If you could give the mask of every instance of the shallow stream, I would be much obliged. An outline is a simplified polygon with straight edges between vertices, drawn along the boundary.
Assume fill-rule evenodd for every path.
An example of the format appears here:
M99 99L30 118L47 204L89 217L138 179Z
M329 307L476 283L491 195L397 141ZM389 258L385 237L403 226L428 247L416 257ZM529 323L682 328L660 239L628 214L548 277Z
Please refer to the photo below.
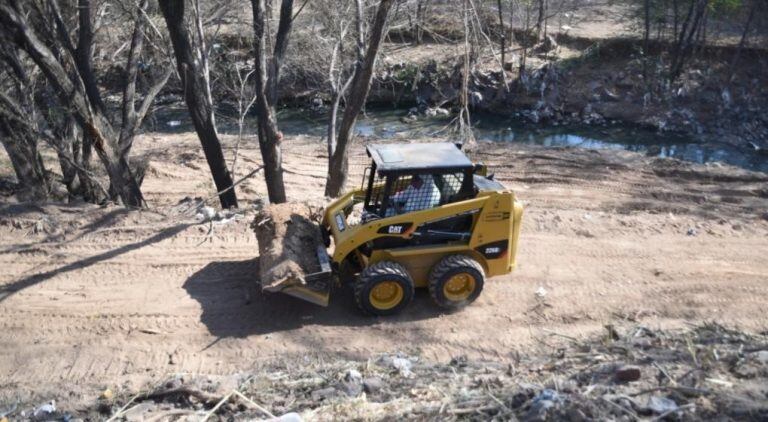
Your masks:
M538 127L527 124L521 119L497 115L475 113L473 117L473 129L477 139L482 140L550 146L565 146L594 149L622 149L660 157L670 157L698 163L721 162L752 170L768 172L768 156L747 147L739 147L725 143L702 143L692 136L657 132L632 126L617 124L602 126L554 126ZM404 138L439 137L450 139L451 116L422 117L414 122L404 122L407 111L403 109L369 109L363 118L358 119L356 130L362 135L383 138ZM278 111L279 128L287 135L308 135L322 137L326 132L327 114L292 109ZM184 108L166 109L157 114L154 130L165 132L180 132L192 130L191 122ZM217 116L219 129L225 133L237 133L236 120L222 116ZM255 117L247 117L245 133L253 133L256 121Z

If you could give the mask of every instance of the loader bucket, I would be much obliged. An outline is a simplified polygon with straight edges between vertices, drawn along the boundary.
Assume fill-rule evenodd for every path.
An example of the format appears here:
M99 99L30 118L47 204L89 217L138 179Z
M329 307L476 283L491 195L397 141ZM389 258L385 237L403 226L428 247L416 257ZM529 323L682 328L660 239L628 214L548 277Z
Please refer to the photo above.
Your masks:
M278 290L270 289L270 291L278 291L321 306L328 306L330 293L332 282L332 271L329 258L325 248L318 244L316 254L321 270L315 273L307 274L303 281L299 280L295 280L292 282L285 283L283 287Z
M263 291L284 293L323 306L328 306L332 280L332 270L329 257L324 245L320 228L317 223L316 210L303 203L269 204L258 212L251 226L256 234L259 250L259 282Z

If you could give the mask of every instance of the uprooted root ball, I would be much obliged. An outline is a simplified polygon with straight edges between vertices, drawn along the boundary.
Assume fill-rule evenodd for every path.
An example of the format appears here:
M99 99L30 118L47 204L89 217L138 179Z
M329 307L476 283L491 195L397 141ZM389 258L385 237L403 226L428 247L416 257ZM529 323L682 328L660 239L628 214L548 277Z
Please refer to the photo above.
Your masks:
M320 214L318 209L306 203L270 204L258 212L251 225L256 234L259 246L260 279L262 288L268 291L277 291L289 285L303 284L306 275L320 270L316 255L316 246L322 243L318 225Z

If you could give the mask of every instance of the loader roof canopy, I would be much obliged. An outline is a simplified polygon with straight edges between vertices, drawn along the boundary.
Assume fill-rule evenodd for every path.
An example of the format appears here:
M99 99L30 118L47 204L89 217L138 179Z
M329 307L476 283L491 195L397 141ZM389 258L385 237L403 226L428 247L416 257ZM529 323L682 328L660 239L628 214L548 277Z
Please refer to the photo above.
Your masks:
M367 147L368 155L375 161L377 172L382 173L432 171L446 171L471 169L474 165L457 146L451 143L414 143L412 144L372 144Z

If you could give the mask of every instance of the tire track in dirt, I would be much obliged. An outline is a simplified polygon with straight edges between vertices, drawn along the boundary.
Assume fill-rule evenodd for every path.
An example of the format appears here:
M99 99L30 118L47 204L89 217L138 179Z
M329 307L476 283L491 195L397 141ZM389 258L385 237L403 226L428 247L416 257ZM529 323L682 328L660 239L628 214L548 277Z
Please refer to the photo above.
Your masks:
M257 246L246 219L216 226L208 237L208 225L193 225L149 243L148 239L188 220L147 213L125 215L108 226L98 225L114 210L85 206L80 212L55 214L68 232L59 237L42 234L22 237L19 232L0 226L1 288L50 272L48 277L0 299L0 328L7 343L0 353L0 381L15 389L36 389L41 385L90 392L97 388L158 380L170 373L232 374L283 355L340 355L365 358L374 353L405 350L440 360L459 355L513 359L516 353L552 340L549 330L577 337L600 331L605 323L619 324L630 318L647 325L669 325L710 318L759 330L768 326L762 307L768 302L767 267L763 251L768 250L768 224L753 221L748 207L768 205L768 199L744 193L745 205L721 210L729 225L721 225L702 214L694 199L715 189L743 192L754 188L724 181L719 187L694 179L657 178L645 158L624 154L534 150L511 155L509 161L491 160L506 167L496 173L527 205L516 273L487 281L482 298L460 313L443 314L419 291L413 304L401 315L391 318L370 318L359 315L347 290L335 293L329 308L322 308L280 295L263 295L255 289ZM143 185L147 196L160 213L171 216L178 201L185 197L208 196L206 172L175 163L198 142L188 135L173 138ZM289 196L320 200L325 169L322 145L298 139L284 153L285 167L300 174L287 177ZM260 178L246 181L240 199L245 205L266 191ZM257 148L241 149L244 163L260 163ZM680 214L653 213L654 208L674 200ZM358 186L364 165L354 165L348 185ZM357 145L350 163L363 162L366 155ZM195 166L205 169L202 155L190 159ZM139 141L134 148L141 152L152 146ZM41 214L31 211L24 217L36 222ZM534 294L540 286L548 292L542 300ZM686 236L687 229L697 225L698 236ZM608 169L591 178L596 164ZM732 221L744 226L738 233L729 228Z

